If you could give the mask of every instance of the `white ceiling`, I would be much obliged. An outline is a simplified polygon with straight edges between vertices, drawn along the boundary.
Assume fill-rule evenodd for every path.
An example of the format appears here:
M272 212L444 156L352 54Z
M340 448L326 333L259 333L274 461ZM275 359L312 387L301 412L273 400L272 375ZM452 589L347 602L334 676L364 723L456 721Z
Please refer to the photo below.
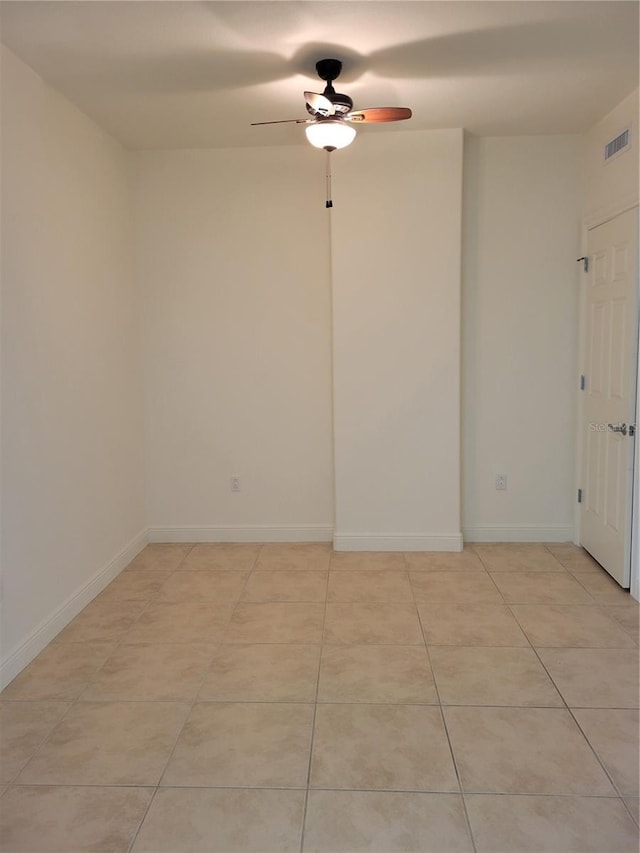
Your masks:
M410 106L415 114L410 123L362 128L361 132L462 127L480 135L501 135L582 132L638 86L638 2L525 1L375 0L307 2L228 0L224 2L158 2L151 0L4 2L0 6L1 41L79 107L130 148L156 148L267 145L303 142L304 134L296 124L255 128L249 122L305 117L302 90L322 91L324 85L315 75L315 60L331 56L344 61L344 72L336 88L351 95L356 107Z

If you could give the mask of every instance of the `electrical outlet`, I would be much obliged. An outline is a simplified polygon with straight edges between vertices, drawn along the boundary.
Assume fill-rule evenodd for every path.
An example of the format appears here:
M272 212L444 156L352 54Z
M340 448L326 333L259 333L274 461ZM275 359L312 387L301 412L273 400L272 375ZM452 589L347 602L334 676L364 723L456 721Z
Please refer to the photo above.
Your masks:
M238 475L232 475L230 479L230 490L233 492L237 492L241 491L241 487L240 478Z
M507 490L507 474L497 474L495 480L495 490Z

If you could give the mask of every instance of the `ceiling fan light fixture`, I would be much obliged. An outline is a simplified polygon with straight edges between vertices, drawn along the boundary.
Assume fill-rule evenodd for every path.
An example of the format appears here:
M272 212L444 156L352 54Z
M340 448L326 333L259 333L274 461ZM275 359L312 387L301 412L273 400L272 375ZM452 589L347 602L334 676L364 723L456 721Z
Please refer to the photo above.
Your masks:
M329 151L343 148L352 143L356 135L356 129L342 120L330 119L324 119L310 124L304 129L309 142L315 147Z

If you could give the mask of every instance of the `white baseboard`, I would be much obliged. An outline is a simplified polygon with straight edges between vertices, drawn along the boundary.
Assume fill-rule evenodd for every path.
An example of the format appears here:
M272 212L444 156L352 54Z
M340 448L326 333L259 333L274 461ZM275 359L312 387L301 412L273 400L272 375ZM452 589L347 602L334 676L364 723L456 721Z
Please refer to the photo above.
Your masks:
M150 542L161 543L172 542L176 543L257 542L331 542L333 535L333 527L329 525L310 525L273 525L194 527L189 526L177 527L151 527L148 532Z
M462 533L444 534L379 534L358 533L354 534L335 534L333 538L334 547L335 551L407 551L411 552L422 551L457 552L462 551L463 543Z
M92 578L75 591L66 601L57 608L32 631L28 637L0 660L0 690L12 681L84 607L98 595L131 561L148 543L147 530L138 533L116 556L94 574Z
M504 525L500 526L480 525L463 527L464 542L572 542L574 538L574 530L573 525Z

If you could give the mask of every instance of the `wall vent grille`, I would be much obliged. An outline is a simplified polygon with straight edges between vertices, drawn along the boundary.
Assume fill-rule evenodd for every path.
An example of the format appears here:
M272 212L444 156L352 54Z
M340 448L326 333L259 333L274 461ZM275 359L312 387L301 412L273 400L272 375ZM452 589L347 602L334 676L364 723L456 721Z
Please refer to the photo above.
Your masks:
M630 135L629 129L627 128L620 134L605 145L604 156L605 162L621 152L625 149L629 147Z

